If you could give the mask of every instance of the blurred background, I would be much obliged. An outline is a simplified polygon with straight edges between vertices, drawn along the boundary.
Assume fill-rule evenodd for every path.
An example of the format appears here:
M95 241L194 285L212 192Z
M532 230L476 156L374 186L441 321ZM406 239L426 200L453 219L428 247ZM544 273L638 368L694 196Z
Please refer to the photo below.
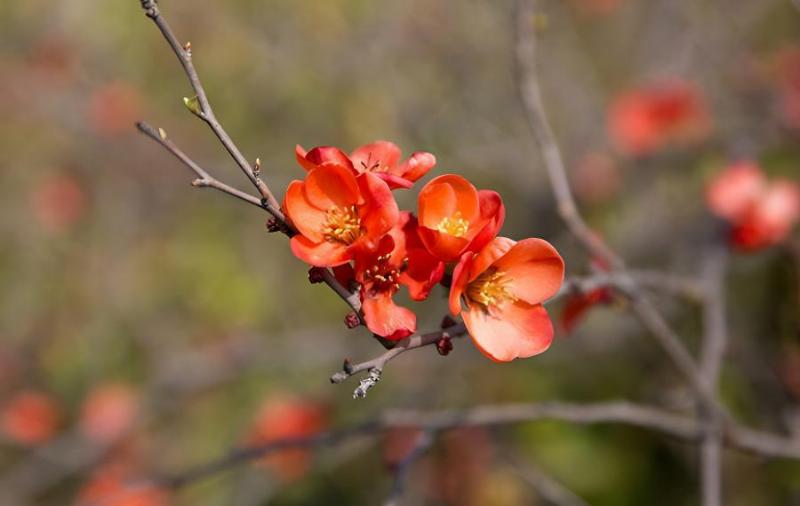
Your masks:
M159 127L214 176L246 190L249 186L207 128L181 102L192 93L177 61L136 0L0 2L0 457L1 504L222 505L377 504L387 495L405 436L362 438L313 453L293 452L173 491L130 492L125 504L115 494L131 480L204 462L244 442L346 425L393 407L429 409L550 400L584 402L623 398L691 409L692 397L674 368L643 329L616 303L598 305L568 333L561 324L562 303L548 307L561 330L547 354L498 365L481 356L466 338L445 358L426 348L394 360L366 400L351 400L355 380L336 386L327 381L345 357L361 362L383 350L363 329L348 331L342 323L346 306L327 288L307 283L306 267L290 255L285 238L265 233L265 214L214 191L191 189L191 175L159 146L135 132L134 121L144 119ZM182 41L191 40L194 58L216 113L248 158L261 158L264 178L277 193L304 173L294 160L294 146L337 145L347 151L378 138L395 141L407 154L420 149L435 153L439 164L426 178L453 171L504 195L508 214L503 236L547 238L564 254L569 275L587 274L590 261L558 220L539 155L519 105L515 79L512 2L481 0L333 0L322 2L287 0L163 0L160 8ZM755 159L770 176L799 178L800 157L800 10L788 0L551 0L539 2L540 69L545 101L569 167L577 197L588 221L636 267L697 276L706 246L718 238L719 227L706 209L702 195L709 177L737 158ZM697 448L632 428L541 422L491 430L473 429L450 432L412 469L405 504L482 505L547 504L531 476L545 476L562 483L590 504L697 505ZM796 231L786 243L756 254L734 256L728 284L732 344L721 385L727 405L747 423L782 431L800 431L800 242ZM730 505L800 504L800 463L771 461L725 452L725 494ZM662 296L658 304L694 351L701 327L697 306ZM420 330L436 329L447 307L443 289L412 308L420 313ZM655 95L664 102L653 127L636 114ZM416 189L397 192L401 205L414 209Z

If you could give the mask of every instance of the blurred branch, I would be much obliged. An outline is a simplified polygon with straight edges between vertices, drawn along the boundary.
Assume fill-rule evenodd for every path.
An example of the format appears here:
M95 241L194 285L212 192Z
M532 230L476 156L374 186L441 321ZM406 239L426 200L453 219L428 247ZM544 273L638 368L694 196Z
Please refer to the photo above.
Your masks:
M242 171L258 190L268 206L280 214L280 205L265 182L256 174L251 166L217 119L208 99L192 60L192 48L190 43L181 44L178 40L168 23L161 15L156 0L140 0L145 13L157 26L180 62L193 90L196 95L195 99L185 99L187 106L199 117L206 122ZM196 100L197 108L192 107L192 100Z
M704 293L702 284L692 279L669 273L649 270L630 270L623 274L612 272L598 272L587 276L567 278L558 293L552 300L571 293L587 293L600 288L609 287L619 289L627 289L631 278L640 287L667 294L682 297L692 301L703 301Z
M435 440L435 433L432 431L423 431L418 436L411 451L398 463L395 472L395 478L389 495L384 502L384 506L397 506L405 488L408 476L412 466L431 446Z
M704 425L692 416L672 413L661 409L623 401L589 404L553 402L480 406L463 410L422 411L412 410L389 410L367 422L351 427L307 437L280 439L266 444L236 449L222 457L178 473L153 479L157 485L178 488L282 450L300 448L314 448L336 444L355 437L380 434L393 428L414 428L433 433L464 426L494 426L527 423L544 420L568 422L584 425L603 423L620 423L658 432L682 440L697 442L703 437ZM725 430L723 441L727 446L762 457L800 459L800 440L772 434L731 424Z
M407 351L439 343L443 339L458 338L466 333L466 329L462 322L437 331L426 334L415 334L400 341L393 347L374 359L355 364L351 364L348 359L344 361L343 369L333 374L330 379L332 383L340 383L352 376L363 371L368 371L368 377L362 380L354 393L354 398L365 397L368 390L378 382L386 364L399 355Z
M593 231L588 227L579 213L570 188L561 152L545 111L536 69L536 52L535 13L532 0L518 0L517 11L516 50L519 90L528 122L541 150L547 172L557 204L559 214L571 232L593 256L604 259L622 279L618 288L631 299L633 312L654 337L690 383L701 400L712 409L719 412L724 412L717 399L708 389L700 374L699 368L679 338L639 288L636 282L626 271L624 261Z
M724 247L718 246L711 251L704 257L703 280L705 287L705 296L703 306L703 338L701 354L701 372L710 391L716 392L722 363L727 346L728 335L725 307L724 279L727 268L728 252ZM701 448L701 487L702 505L707 506L718 506L722 504L722 438L720 422L716 414L700 406L700 414L706 423Z
M558 481L544 472L537 466L524 460L518 456L509 454L511 452L505 452L504 458L510 463L513 469L527 484L531 486L546 503L555 506L588 506L588 503L581 498Z

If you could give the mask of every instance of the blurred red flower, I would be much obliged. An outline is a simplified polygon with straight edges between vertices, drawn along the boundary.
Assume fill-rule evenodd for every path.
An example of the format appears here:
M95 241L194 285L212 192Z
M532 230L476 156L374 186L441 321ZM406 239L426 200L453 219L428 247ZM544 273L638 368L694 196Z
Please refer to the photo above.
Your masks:
M390 189L384 181L372 173L365 173L356 177L350 169L340 164L327 162L310 170L304 181L292 180L285 195L283 207L288 217L298 230L298 234L291 238L290 244L293 254L305 262L316 267L330 267L344 264L351 260L359 249L375 249L381 238L395 226L399 218L399 210Z
M401 162L401 151L397 145L388 141L379 140L356 149L348 156L338 148L327 146L316 147L307 152L299 145L295 146L296 160L308 171L324 163L334 163L348 167L356 174L370 172L383 179L391 189L409 188L435 166L436 162L435 156L427 152L415 152L407 159Z
M572 172L572 181L575 194L583 200L589 203L601 203L615 196L620 190L622 183L622 178L619 166L612 157L607 154L599 152L590 152L577 161Z
M74 506L166 506L170 503L168 492L155 486L135 482L136 474L126 465L118 463L112 463L104 466L94 473L91 479L79 490Z
M474 252L479 250L493 239L501 228L505 218L505 209L500 196L496 192L488 190L479 191L466 179L457 175L447 174L435 178L425 185L420 192L418 199L418 236L431 254L445 262L457 261L464 252L469 251Z
M706 194L707 205L713 213L732 224L731 239L733 246L745 251L756 250L779 243L786 239L800 216L800 186L796 183L782 179L768 181L761 168L753 162L741 162L733 164L715 176L708 186Z
M40 225L48 232L53 234L62 233L70 229L85 213L87 206L87 197L81 185L76 178L69 175L58 175L44 179L33 191L30 198L33 214Z
M778 113L785 124L791 128L800 129L800 47L789 47L779 52L775 60L775 70L776 74L779 99L778 104Z
M671 144L688 144L701 141L709 135L711 130L711 120L704 100L699 90L690 84L681 81L673 80L648 85L622 93L613 100L608 111L608 127L611 140L621 153L631 156L643 156L651 154Z
M250 445L263 445L280 440L311 437L320 433L328 427L328 416L326 407L315 401L285 396L275 396L266 400L258 411L247 439ZM281 480L292 481L301 478L310 468L312 453L309 449L298 448L275 451L258 461L276 474Z
M128 83L119 81L105 84L95 89L91 95L89 106L89 117L90 125L97 134L109 137L113 137L128 132L134 132L134 124L141 115L142 107L142 100L139 91Z
M120 383L103 383L93 388L84 400L81 408L80 429L87 437L99 443L107 444L115 441L128 432L132 427L138 414L138 394L132 386Z
M564 262L554 247L544 240L531 238L517 242L506 238L500 237L495 239L478 253L466 252L454 270L449 302L452 315L461 314L468 331L476 346L484 355L497 362L504 362L519 358L525 358L544 352L549 346L553 337L552 323L542 303L558 291L563 281L564 273ZM467 308L462 311L462 301Z
M4 404L0 413L0 427L5 436L24 445L34 446L45 442L52 438L56 431L62 415L57 404L49 395L34 391L23 391L16 394Z

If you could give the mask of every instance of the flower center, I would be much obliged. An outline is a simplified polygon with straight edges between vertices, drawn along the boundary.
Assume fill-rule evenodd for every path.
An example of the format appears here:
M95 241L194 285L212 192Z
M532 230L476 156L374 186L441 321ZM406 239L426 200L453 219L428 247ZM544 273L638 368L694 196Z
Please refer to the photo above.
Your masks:
M463 218L459 210L452 216L443 218L435 228L439 231L455 237L463 237L466 235L469 228L469 221Z
M399 268L390 264L391 254L386 254L378 256L375 263L368 269L364 272L364 281L372 284L371 288L373 292L399 289L398 279L407 261L407 257Z
M498 306L503 303L508 302L513 302L517 300L511 291L511 284L513 279L504 272L493 269L489 269L480 275L466 287L466 297L471 301L480 304L486 309L490 306Z
M354 206L340 207L329 208L326 214L326 223L324 227L323 235L326 240L330 242L337 242L346 245L352 244L361 234L361 226L359 217Z

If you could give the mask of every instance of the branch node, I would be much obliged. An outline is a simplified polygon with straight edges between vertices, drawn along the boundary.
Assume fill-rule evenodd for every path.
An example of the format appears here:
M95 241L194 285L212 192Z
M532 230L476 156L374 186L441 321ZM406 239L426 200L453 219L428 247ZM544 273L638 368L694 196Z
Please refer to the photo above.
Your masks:
M144 10L147 17L154 19L159 16L158 6L156 0L141 0L141 6Z
M441 338L437 341L436 346L438 353L442 356L447 356L453 349L453 345L452 340L450 336L447 332L443 332Z
M351 329L355 328L359 326L361 322L358 314L351 310L344 318L344 322L347 328Z
M377 384L381 378L382 370L376 367L370 369L366 378L362 379L358 387L354 390L353 397L354 399L365 398L369 390Z

